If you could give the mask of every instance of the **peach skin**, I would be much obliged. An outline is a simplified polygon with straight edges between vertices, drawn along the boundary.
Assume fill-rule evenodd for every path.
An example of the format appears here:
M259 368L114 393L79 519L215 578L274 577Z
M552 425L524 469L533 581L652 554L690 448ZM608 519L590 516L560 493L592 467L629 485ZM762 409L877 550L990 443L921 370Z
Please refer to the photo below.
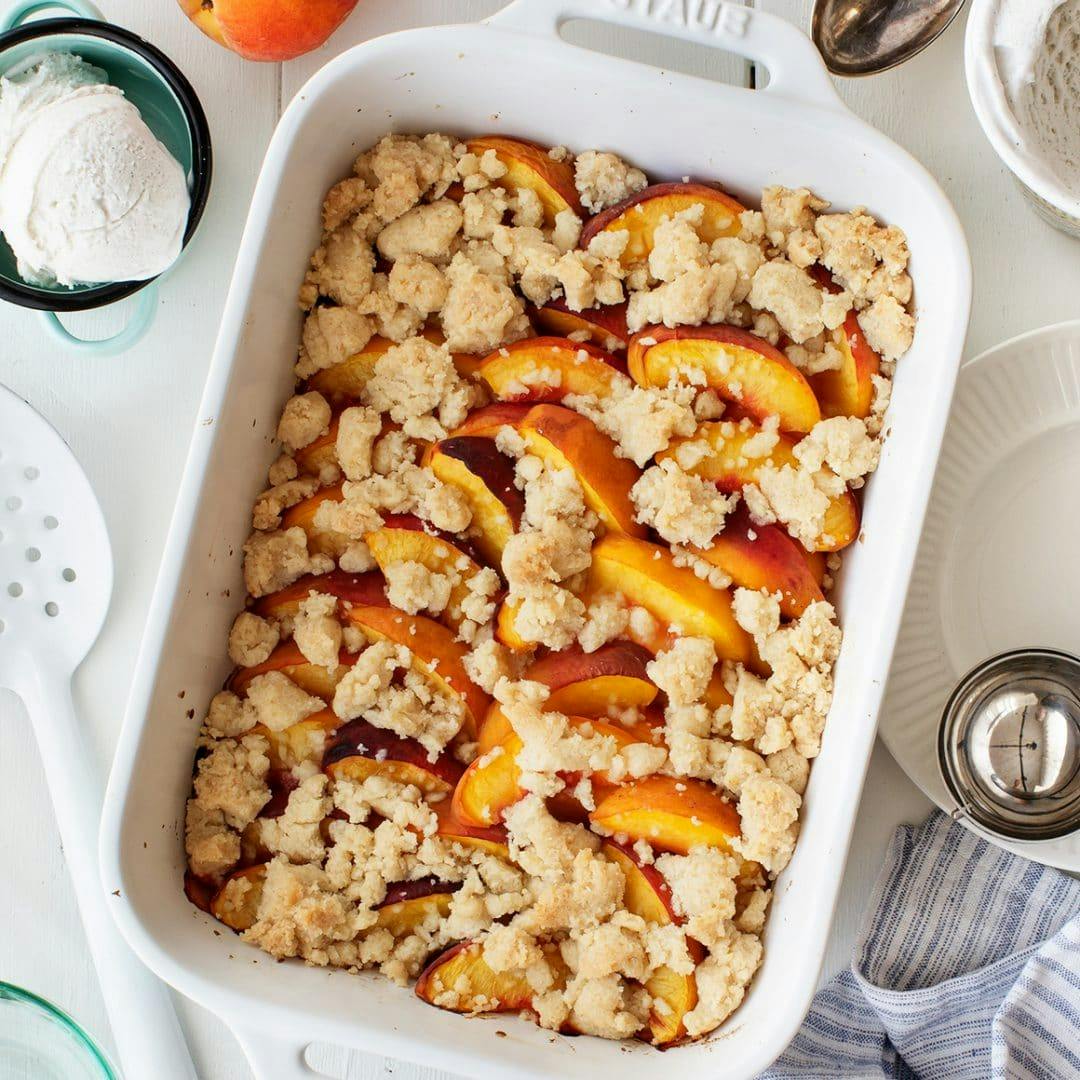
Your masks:
M452 631L432 619L419 615L408 615L393 608L355 605L344 613L344 617L351 625L360 629L371 643L385 639L405 646L411 651L414 662L433 684L445 692L460 698L465 707L464 731L474 738L479 722L490 703L490 698L468 678L463 662L468 649L456 640Z
M450 437L473 436L489 438L493 439L501 429L508 426L516 430L532 406L527 403L498 402L471 411L462 424L450 433Z
M355 655L342 650L339 657L339 666L331 672L321 666L309 662L292 640L278 644L267 660L258 665L235 669L226 684L226 688L242 696L254 678L272 671L279 671L308 693L328 701L333 698L336 686L349 666L355 661Z
M415 740L401 737L389 730L376 727L360 718L344 724L336 733L323 759L323 770L333 779L348 779L360 783L372 775L379 775L403 784L412 784L428 795L448 796L464 774L464 768L451 752L443 752L433 761L429 761L427 751Z
M662 925L681 924L685 920L676 913L670 887L661 873L651 864L643 863L631 846L620 844L613 840L606 840L601 846L601 852L608 859L618 865L623 872L625 881L623 903L627 910L651 923Z
M726 573L736 586L773 593L779 592L781 613L788 618L798 618L810 603L825 599L807 557L809 553L783 529L775 525L758 525L752 522L744 505L740 504L736 511L727 517L723 531L715 537L711 549L693 548L693 553Z
M730 852L730 840L740 834L740 820L736 808L725 801L716 789L701 781L663 776L653 776L617 788L605 796L590 815L590 821L609 834L625 834L628 844L642 838L655 849L680 854L688 854L691 848L701 844L718 847Z
M449 602L438 618L456 632L466 620L462 607L470 595L469 584L485 569L465 549L465 545L459 546L450 538L428 532L423 521L413 515L385 515L383 527L366 535L365 539L372 556L383 572L392 565L406 561L418 563L433 573L453 575L458 579L451 589Z
M617 641L603 646L592 653L585 653L579 648L549 654L531 665L524 677L547 685L553 691L548 699L548 707L561 712L585 716L606 717L610 708L621 710L631 707L643 708L653 703L658 689L649 681L646 666L652 657L647 650L631 642Z
M231 929L239 933L248 929L255 923L266 875L265 862L231 872L211 900L209 910L212 915Z
M712 481L722 490L729 493L739 491L747 484L755 482L760 469L770 466L780 469L786 466L799 467L793 452L796 440L782 433L772 450L759 456L751 456L746 453L746 446L762 429L745 419L736 424L730 421L712 421L701 424L693 438L707 442L712 452L686 471ZM858 506L852 493L846 489L839 496L832 498L825 515L824 533L815 548L820 551L837 551L849 544L858 536L859 519ZM675 439L668 449L657 455L658 459L675 456L686 439Z
M617 358L594 345L557 337L536 337L515 342L486 357L479 369L479 378L486 383L494 397L501 401L557 402L572 394L603 398L609 395L614 381L624 376L624 367Z
M313 592L329 594L348 604L379 605L388 605L385 596L385 580L379 571L371 571L360 574L352 574L339 570L334 570L322 575L306 575L285 588L261 598L252 607L252 611L260 616L280 620L293 617L297 614L299 603Z
M754 656L751 638L737 623L731 610L731 594L726 590L716 589L697 577L691 568L677 566L668 548L612 532L594 544L588 589L590 593L607 592L622 594L628 604L645 608L660 625L665 634L674 625L682 635L708 637L714 642L719 659L748 663ZM664 641L641 641L642 645L655 651L664 646Z
M456 817L448 800L444 800L432 806L437 819L437 835L446 840L509 860L508 835L505 827L498 825L485 827L469 825Z
M632 847L621 845L609 840L602 845L601 852L622 869L625 881L623 902L628 911L652 923L663 925L683 923L684 919L676 912L670 888L663 876L653 865L642 862ZM666 965L659 968L644 984L650 995L665 1004L651 1009L647 1036L643 1031L642 1036L658 1046L667 1046L687 1036L683 1018L698 1003L694 973L680 974ZM704 951L698 942L687 941L695 965L704 960Z
M322 488L309 497L289 508L281 515L281 529L286 530L297 526L303 529L307 536L309 552L329 555L333 558L338 558L348 545L349 539L341 533L315 525L315 518L319 508L325 502L340 502L344 499L343 486L341 482Z
M440 921L446 918L449 913L453 893L460 888L460 883L448 883L433 877L400 882L389 886L385 898L375 909L379 913L376 926L390 931L396 939L416 933L422 926L434 931Z
M586 503L597 515L607 530L644 538L647 528L634 520L635 508L630 498L630 490L641 476L640 471L631 460L615 455L615 444L588 419L572 410L556 405L539 405L531 409L518 428L529 451L554 469L571 468L580 482Z
M837 369L821 372L811 377L811 384L821 404L824 417L849 416L865 419L871 415L875 391L872 377L880 373L880 358L867 341L859 325L856 313L853 309L848 314L843 326L833 332L833 339L842 356L841 366Z
M690 182L673 182L648 186L622 202L594 216L585 223L579 242L579 247L586 248L593 237L602 231L627 231L630 238L620 260L628 267L646 261L652 249L654 230L663 220L698 204L704 207L703 221L697 230L701 239L710 244L720 237L737 235L741 227L739 216L746 208L717 188L707 184Z
M482 156L491 149L508 171L496 182L513 194L523 188L534 191L543 205L545 225L549 228L553 226L558 213L569 210L581 217L583 213L576 188L572 163L568 161L557 161L549 155L547 148L528 140L499 136L489 136L468 140L467 147L471 153Z
M725 325L696 327L647 326L632 337L628 349L628 370L634 380L644 386L666 386L672 377L691 369L703 371L708 386L726 401L735 402L744 414L759 421L773 415L778 416L781 430L807 434L822 417L818 401L806 379L784 354L764 340L739 328Z
M451 813L466 824L483 827L500 823L504 811L528 794L520 785L521 772L516 759L524 744L501 712L497 714L510 730L495 748L472 762L454 791ZM567 720L572 728L583 729L585 733L611 738L620 748L639 741L635 734L624 728L592 718L568 716ZM612 781L601 771L591 776L597 800L614 786ZM567 806L567 814L575 819L581 816L577 800L571 798L572 806ZM563 776L569 789L581 778L576 774ZM500 721L490 716L488 723Z
M517 529L524 511L524 497L514 484L514 467L511 461L499 452L493 439L471 436L462 436L441 440L433 449L429 464L436 477L459 488L470 505L476 546L491 566L501 566L502 552L507 542Z
M608 306L599 306L572 312L563 299L555 299L540 307L529 308L529 319L543 334L564 337L584 331L590 335L588 341L610 353L626 349L629 339L626 318L626 303Z
M180 0L181 9L201 31L213 40L248 60L274 62L292 59L322 46L354 8L356 0L263 0Z
M481 943L466 941L453 946L441 954L422 972L415 985L415 994L426 1002L451 1011L470 1014L477 1013L520 1012L531 1008L534 992L523 972L513 970L497 973L483 960ZM558 950L548 955L549 963L558 963Z

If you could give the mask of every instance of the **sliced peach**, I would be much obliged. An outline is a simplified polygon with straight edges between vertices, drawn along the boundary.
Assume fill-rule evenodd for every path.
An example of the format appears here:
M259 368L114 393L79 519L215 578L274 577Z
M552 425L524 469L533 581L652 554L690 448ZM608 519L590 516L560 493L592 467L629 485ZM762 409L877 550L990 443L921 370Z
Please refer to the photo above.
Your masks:
M514 342L487 356L479 368L479 378L487 384L496 399L506 402L556 402L571 394L603 398L610 394L614 382L624 375L625 367L616 357L594 345L557 337L535 337Z
M709 244L720 237L737 235L741 227L739 216L745 209L740 203L717 188L707 184L690 182L673 182L648 186L620 203L596 215L587 221L581 235L580 246L586 248L594 236L603 231L613 232L625 230L629 233L629 241L621 257L623 264L629 266L646 261L653 247L654 230L663 220L700 203L704 208L703 221L698 227L698 235Z
M385 580L378 570L354 575L338 569L321 575L306 575L287 587L260 599L253 605L252 610L262 616L279 620L296 616L301 601L308 597L311 592L323 593L335 596L344 603L372 605L387 604L385 597Z
M337 684L356 657L342 649L338 667L332 670L309 662L292 640L279 644L262 664L236 670L226 684L227 689L242 695L255 677L274 671L279 671L308 693L328 701L332 699Z
M422 926L432 931L449 914L453 893L460 887L460 883L448 883L432 877L401 882L389 886L385 898L376 908L378 915L376 926L390 931L396 939L416 933Z
M508 426L516 429L532 407L527 403L496 402L469 413L463 424L453 431L450 436L474 436L494 438L501 429Z
M612 720L611 724L624 730L633 737L633 741L659 745L663 744L664 715L660 709L646 708L639 713L638 718L631 723ZM509 720L497 704L492 704L482 722L477 742L477 755L481 756L505 740L514 731ZM552 704L551 708L570 716L569 710L558 704ZM604 715L603 711L596 714L578 714L600 720ZM549 699L549 703L558 700L557 692ZM724 703L730 704L731 700L729 696Z
M445 800L433 806L437 819L437 835L446 840L509 860L508 833L502 825L484 826L470 825L460 820L454 813L451 804Z
M325 502L330 501L336 503L344 499L343 486L340 482L331 486L325 487L283 512L281 529L301 527L307 535L309 552L329 555L334 558L339 557L350 542L343 534L317 526L315 520L318 509Z
M662 1007L655 1004L650 1011L649 1024L649 1040L656 1046L664 1048L686 1039L688 1035L684 1020L686 1015L694 1009L698 1002L698 997L695 973L682 974L663 964L645 983L645 987L655 1002L664 1002ZM688 938L687 943L695 967L705 959L705 950L698 942Z
M618 865L623 872L625 881L623 901L627 911L655 924L666 925L673 923L680 924L685 920L676 913L670 887L664 877L654 865L643 862L631 846L608 840L601 845L601 852L608 859Z
M513 735L513 728L508 718L497 703L493 703L489 708L480 725L477 742L477 756L481 757Z
M210 912L220 921L235 931L242 932L250 928L256 921L266 874L265 862L232 872L210 902Z
M568 209L581 217L583 213L575 183L572 161L552 159L545 147L531 141L501 136L488 136L467 141L467 148L472 153L482 157L488 150L493 150L508 172L495 182L512 193L524 188L534 191L543 205L545 222L548 227L553 226L557 214Z
M736 402L745 414L760 421L770 416L778 416L781 430L808 433L821 418L821 411L813 390L803 375L782 352L764 340L739 328L723 324L696 327L647 326L633 336L628 347L628 370L634 380L644 386L666 386L672 378L691 370L703 372L707 385L726 400Z
M193 874L189 869L184 872L183 886L185 895L191 903L199 909L207 913L212 913L211 903L219 890L212 880Z
M477 826L489 826L500 822L505 810L525 796L526 792L520 785L521 771L515 760L524 743L512 729L495 748L471 763L454 792L451 812L462 822ZM573 728L584 728L587 733L613 738L620 747L639 741L635 734L624 728L592 718L571 716L566 718ZM597 799L614 785L603 772L596 772L591 776ZM565 809L567 816L578 817L581 811L571 795ZM563 777L569 788L581 778L575 774Z
M642 607L650 613L666 633L707 637L715 643L718 658L746 663L754 656L751 638L734 619L729 591L716 589L696 576L691 568L677 566L668 548L612 532L595 544L589 575L589 592L619 592L629 604ZM650 642L639 642L649 648Z
M526 653L534 648L534 643L528 641L519 634L516 629L516 619L520 604L507 598L502 601L497 612L495 624L495 635L499 642L511 650L518 653Z
M433 761L429 760L427 750L416 740L401 737L389 730L376 727L364 720L353 720L341 727L336 733L332 744L324 755L323 769L333 780L346 779L361 783L370 776L377 775L405 784L411 784L427 795L448 796L462 776L465 769L452 753L444 752Z
M646 666L651 657L647 650L631 642L617 641L605 645L590 654L576 649L550 654L535 662L528 670L524 678L546 684L552 691L547 703L549 708L566 713L584 716L605 717L610 709L643 708L652 703L658 690L649 680Z
M486 827L500 823L506 808L519 801L526 794L520 786L520 770L515 761L516 754L523 748L521 739L511 732L495 748L471 763L453 792L451 811L456 818L468 825Z
M433 683L447 693L458 696L465 706L466 715L463 730L474 738L480 720L490 703L490 698L468 678L463 662L468 648L456 640L452 631L431 619L420 615L409 615L392 608L355 605L344 614L348 622L362 631L371 643L385 639L408 647L418 665Z
M519 429L529 451L555 469L571 468L580 482L586 503L597 515L607 529L642 537L647 533L647 528L634 520L635 508L629 493L642 473L632 461L616 455L614 443L587 418L563 406L545 404L534 406L522 421Z
M603 798L590 815L590 821L609 835L624 834L629 844L641 838L655 849L687 855L692 847L703 844L730 851L730 840L740 834L740 820L737 810L722 798L715 788L700 781L663 776L653 776L614 789Z
M333 404L341 406L361 399L367 383L373 375L376 363L395 343L389 339L377 336L372 337L363 349L349 356L342 362L316 372L302 385L306 391L318 391Z
M531 1008L534 992L523 972L513 970L496 973L483 959L481 942L461 942L442 953L422 972L415 985L415 994L426 1002L451 1011L470 1014L475 1013L519 1012ZM548 959L557 959L558 952L554 950Z
M669 885L654 865L643 862L632 848L608 840L602 845L601 852L622 869L625 882L623 902L627 910L649 922L663 925L683 923L683 918L677 914ZM697 1004L697 991L694 973L681 974L664 964L644 984L654 1000L658 999L664 1003L662 1007L654 1007L650 1013L648 1037L655 1045L664 1046L686 1036L683 1019ZM704 959L704 950L696 941L687 940L695 965Z
M823 587L824 580L828 569L826 555L821 552L811 552L799 545L800 553L804 558L811 574L813 578L819 587Z
M572 311L563 299L555 299L540 307L529 309L530 321L545 334L568 338L571 334L584 332L590 334L589 341L610 353L626 349L629 339L626 317L627 303L589 308L578 312Z
M383 527L366 535L365 540L373 557L383 572L396 563L407 561L419 563L433 573L456 575L457 583L451 587L450 600L439 618L456 632L466 619L462 607L470 595L469 584L484 568L460 547L449 539L427 532L421 519L405 514L385 517Z
M707 441L712 451L687 471L716 483L721 490L729 493L739 491L745 485L756 481L760 469L770 466L780 469L786 466L799 467L794 453L795 439L783 434L770 452L755 456L747 453L747 444L760 433L761 428L745 419L736 424L730 421L707 422L700 425L693 439ZM858 506L851 492L845 489L842 494L832 499L825 515L824 533L815 548L821 551L836 551L850 544L858 534L859 522ZM676 455L681 444L689 440L675 439L669 448L658 455L659 460Z
M514 467L510 460L498 451L493 439L471 436L446 438L435 446L430 459L430 468L442 482L456 485L464 494L472 510L471 531L477 547L491 565L500 566L503 549L519 525L524 509L524 497L514 484Z
M335 413L326 434L318 438L296 452L294 456L299 471L301 475L319 476L324 468L337 465L336 443L339 429L339 413Z
M319 391L333 405L342 407L361 400L366 386L373 374L378 360L397 343L376 334L363 349L335 365L318 371L303 384L303 389ZM453 359L456 368L463 377L470 377L477 368L476 358L455 352ZM420 334L435 345L442 345L445 340L440 330L432 324L422 329Z
M329 707L279 731L273 731L260 724L252 728L252 733L260 734L267 739L269 745L268 754L272 770L289 771L306 762L321 762L325 751L327 737L331 735L342 725L342 721ZM264 812L261 816L273 816Z
M867 341L858 322L856 311L848 312L844 325L833 332L833 339L842 356L841 366L837 369L821 372L811 377L810 381L821 405L822 414L826 417L851 416L865 419L871 414L874 395L873 376L880 373L880 358Z
M723 531L715 537L710 549L693 549L697 556L716 566L730 576L735 586L781 594L780 605L782 615L797 619L811 602L824 599L819 583L806 557L808 553L783 529L775 525L757 525L752 522L744 506L740 505L726 520Z

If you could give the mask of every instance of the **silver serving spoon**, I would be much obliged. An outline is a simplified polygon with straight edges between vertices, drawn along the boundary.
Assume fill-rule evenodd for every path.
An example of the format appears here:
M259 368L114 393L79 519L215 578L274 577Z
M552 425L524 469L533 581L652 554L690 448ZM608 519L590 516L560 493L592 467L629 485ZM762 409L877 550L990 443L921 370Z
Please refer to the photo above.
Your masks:
M963 6L964 0L815 0L812 21L812 37L830 72L845 76L857 76L881 72L904 62L932 43L948 26Z

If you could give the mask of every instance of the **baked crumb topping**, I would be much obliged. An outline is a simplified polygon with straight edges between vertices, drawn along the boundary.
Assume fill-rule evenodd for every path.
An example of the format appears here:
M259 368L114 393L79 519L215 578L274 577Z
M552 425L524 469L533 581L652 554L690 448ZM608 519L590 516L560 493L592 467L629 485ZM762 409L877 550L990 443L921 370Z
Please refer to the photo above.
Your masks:
M828 594L842 549L859 535L857 491L877 467L894 363L913 342L912 288L904 233L858 209L839 213L809 188L766 187L755 210L704 184L658 184L609 151L550 149L500 135L472 140L393 134L360 155L322 205L322 236L303 278L296 392L283 407L267 488L256 497L242 567L249 600L227 635L234 675L208 705L184 827L188 867L215 916L272 956L349 969L375 968L436 1006L465 1013L524 1011L550 1030L673 1044L711 1032L738 1007L758 967L773 884L794 854L803 798L828 715L841 634Z

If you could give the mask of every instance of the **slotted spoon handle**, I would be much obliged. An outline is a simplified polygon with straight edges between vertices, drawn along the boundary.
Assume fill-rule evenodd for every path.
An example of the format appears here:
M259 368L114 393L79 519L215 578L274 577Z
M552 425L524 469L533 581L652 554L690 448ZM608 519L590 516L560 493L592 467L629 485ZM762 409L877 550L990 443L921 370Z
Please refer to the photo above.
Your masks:
M32 719L51 794L65 857L72 877L82 919L104 997L121 1067L127 1080L198 1080L166 987L139 962L121 936L108 909L100 877L97 852L103 789L75 716L69 677L36 667L25 670L18 691Z

